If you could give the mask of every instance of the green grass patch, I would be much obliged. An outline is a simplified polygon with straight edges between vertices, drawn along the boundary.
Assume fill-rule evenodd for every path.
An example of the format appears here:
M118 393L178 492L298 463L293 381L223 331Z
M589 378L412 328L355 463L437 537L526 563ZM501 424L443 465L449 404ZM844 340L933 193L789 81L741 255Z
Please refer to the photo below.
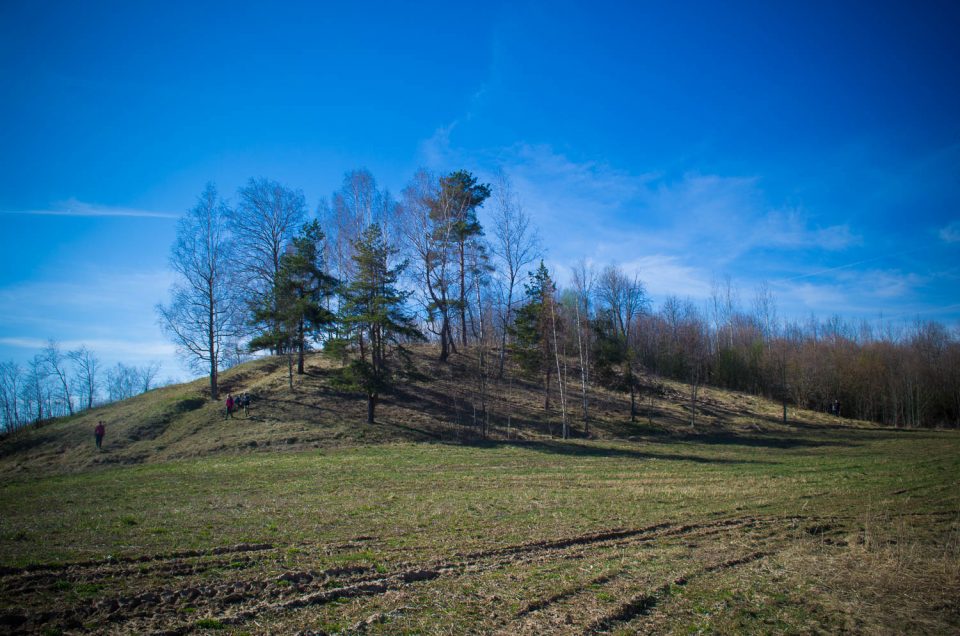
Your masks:
M677 440L488 443L472 445L410 444L208 457L9 480L0 485L0 565L10 568L146 558L135 579L56 580L34 597L3 599L0 608L11 612L24 602L41 609L55 593L75 600L128 597L143 589L216 585L225 580L264 581L284 595L312 593L351 584L351 567L367 578L446 563L467 565L405 587L402 596L372 593L311 606L292 617L263 616L261 630L289 633L320 625L352 626L371 618L372 633L446 633L511 631L519 613L542 633L585 630L594 616L610 632L732 633L890 631L892 622L857 623L853 613L896 601L896 622L918 630L949 631L956 610L949 566L960 561L960 436L956 432L799 428L777 434L732 434ZM705 530L591 547L559 560L549 549L536 559L510 561L524 546L602 533L700 525ZM189 550L206 551L210 566L165 579L154 558ZM924 589L943 589L942 599L926 606L895 587L897 572L923 582ZM196 608L187 604L175 612L196 629L227 629L214 618L195 619ZM348 572L302 584L277 579L287 571L318 573L338 568ZM518 548L472 570L470 554ZM243 543L270 544L270 550L213 553ZM733 562L754 552L765 555L741 565Z

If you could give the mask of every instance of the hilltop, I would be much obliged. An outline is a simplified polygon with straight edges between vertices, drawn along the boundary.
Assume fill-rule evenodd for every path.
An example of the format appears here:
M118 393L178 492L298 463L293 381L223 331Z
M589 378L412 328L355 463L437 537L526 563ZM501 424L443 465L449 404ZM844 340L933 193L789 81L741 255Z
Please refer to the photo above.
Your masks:
M411 374L377 406L377 424L366 425L364 396L335 389L330 381L337 364L316 353L307 357L304 375L294 375L292 392L285 357L260 358L226 370L220 377L221 395L247 393L253 397L250 411L225 420L222 401L210 401L207 378L159 388L137 396L16 432L0 441L0 475L75 472L107 465L148 463L223 454L255 453L407 442L460 443L487 440L535 441L559 437L561 428L559 400L554 383L550 411L544 411L542 387L527 379L489 380L485 398L488 417L484 420L474 358L468 354L455 355L445 364L438 363L430 346L413 351ZM841 421L825 414L790 408L788 425L782 424L782 406L755 396L704 387L699 388L696 422L691 426L689 386L653 377L643 377L636 423L629 422L629 395L596 387L589 390L590 412L589 436L585 432L581 417L579 384L571 370L567 401L567 417L573 437L629 441L726 437L746 443L752 438L774 436L797 427L837 427ZM100 419L108 425L103 453L94 448L92 430ZM855 421L843 420L845 426L863 426Z

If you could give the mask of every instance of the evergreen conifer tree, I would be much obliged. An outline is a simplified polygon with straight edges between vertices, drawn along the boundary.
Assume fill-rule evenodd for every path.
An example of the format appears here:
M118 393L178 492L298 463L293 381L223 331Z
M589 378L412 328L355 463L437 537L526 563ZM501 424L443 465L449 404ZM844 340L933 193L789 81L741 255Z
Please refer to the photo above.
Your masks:
M541 259L540 265L536 272L531 272L529 282L525 284L526 301L517 312L512 331L514 338L513 353L523 371L530 376L544 376L544 408L549 409L549 393L553 368L552 360L553 354L550 337L551 330L552 306L554 302L555 288L547 268Z
M367 399L367 423L375 422L375 408L381 394L390 390L397 367L395 363L396 354L403 355L402 342L424 338L404 306L408 295L395 287L403 265L392 268L388 264L394 250L389 247L379 226L375 224L368 227L354 244L355 278L345 287L340 319L355 346L356 358L340 372L337 381L340 386L365 392Z
M251 351L264 349L289 352L292 385L292 359L296 351L298 374L304 374L304 353L308 346L309 339L318 337L324 329L334 322L335 316L325 307L324 302L335 290L335 280L324 271L322 252L323 233L318 222L315 220L304 225L281 258L281 266L272 289L253 309L253 321L266 329L250 341Z

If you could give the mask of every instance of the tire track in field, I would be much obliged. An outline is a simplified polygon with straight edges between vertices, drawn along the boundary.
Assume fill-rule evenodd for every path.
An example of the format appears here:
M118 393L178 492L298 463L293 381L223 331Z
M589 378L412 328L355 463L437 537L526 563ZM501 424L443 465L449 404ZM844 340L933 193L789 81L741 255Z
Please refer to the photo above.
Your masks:
M377 572L368 567L333 568L319 572L312 570L288 571L274 577L253 577L220 583L155 587L135 594L76 604L68 608L24 614L16 612L0 613L0 626L39 631L43 628L74 629L87 624L112 625L125 631L185 634L199 627L198 618L209 617L222 625L240 625L264 613L280 613L348 598L376 595L450 575L468 575L539 560L548 562L560 558L582 558L594 549L614 547L699 534L713 534L765 522L753 516L688 524L661 523L637 529L618 529L558 539L539 541L457 555L451 560L395 564L392 572ZM155 562L155 573L191 574L190 568L211 569L217 564L202 561L224 554L250 553L252 567L257 566L256 554L263 556L276 548L270 544L242 544L201 551L189 551L160 555L47 567L50 572L69 572L79 582L111 576L121 577L135 575L130 570L131 565ZM31 569L25 568L0 577L0 584L7 585L11 579ZM181 563L185 557L202 562L192 564Z
M691 580L704 575L741 566L767 557L769 553L761 552L753 552L737 558L731 559L706 567L699 571L685 576L678 577L672 581L664 583L654 589L632 597L609 613L591 623L582 633L586 636L606 632L619 625L628 623L639 617L651 614L661 602L670 597L675 586L684 586Z

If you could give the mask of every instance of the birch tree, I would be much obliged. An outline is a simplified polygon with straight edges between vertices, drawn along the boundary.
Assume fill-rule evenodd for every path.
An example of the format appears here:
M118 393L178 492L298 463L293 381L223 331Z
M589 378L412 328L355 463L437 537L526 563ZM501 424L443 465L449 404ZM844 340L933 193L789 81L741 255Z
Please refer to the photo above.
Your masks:
M62 351L59 344L51 338L42 353L47 369L50 375L55 378L59 391L59 399L62 405L65 406L69 415L73 415L74 411L73 406L73 401L69 384L69 369L67 365L68 358Z
M589 436L589 407L588 388L590 384L590 352L592 347L591 338L591 306L596 276L593 268L588 266L582 259L573 269L573 281L575 293L575 316L577 336L577 343L580 367L582 416L585 436Z
M233 245L227 225L230 212L212 184L208 184L197 203L179 222L176 240L171 251L170 264L178 278L171 289L171 301L169 305L156 305L161 326L176 346L179 355L195 370L205 369L209 375L211 399L218 400L218 374L229 353L229 344L242 329L244 312L243 304L236 291L237 282L230 268Z
M3 421L6 432L13 431L21 426L21 415L20 410L22 386L24 379L24 373L19 364L11 361L0 363L0 408L2 408Z
M68 355L74 366L74 383L78 388L86 404L85 408L89 409L93 407L100 384L100 361L92 351L83 344L78 349L70 351Z
M421 169L403 191L400 212L404 250L410 263L411 282L419 289L417 295L425 310L428 329L438 337L440 342L439 360L444 363L451 353L456 351L451 322L453 308L456 301L456 265L452 247L454 243L452 209L444 204L435 178L427 171Z
M649 303L643 283L635 276L631 278L618 266L608 265L599 276L597 289L598 297L606 309L612 322L615 334L622 346L622 358L624 381L629 387L631 399L631 422L635 422L636 412L636 380L633 370L634 355L633 338L635 320Z
M231 256L233 265L247 295L246 300L251 303L261 302L271 296L280 272L282 256L306 217L306 205L303 193L299 190L292 190L275 181L262 178L252 179L238 191L238 203L234 210L228 210L229 226L236 249ZM276 328L276 324L264 329Z
M498 377L503 378L507 338L514 315L515 296L523 269L538 259L542 254L540 239L518 197L513 191L510 181L505 173L499 172L497 178L494 193L494 207L492 213L492 252L495 260L496 286L499 299L500 335L500 347L498 369Z

